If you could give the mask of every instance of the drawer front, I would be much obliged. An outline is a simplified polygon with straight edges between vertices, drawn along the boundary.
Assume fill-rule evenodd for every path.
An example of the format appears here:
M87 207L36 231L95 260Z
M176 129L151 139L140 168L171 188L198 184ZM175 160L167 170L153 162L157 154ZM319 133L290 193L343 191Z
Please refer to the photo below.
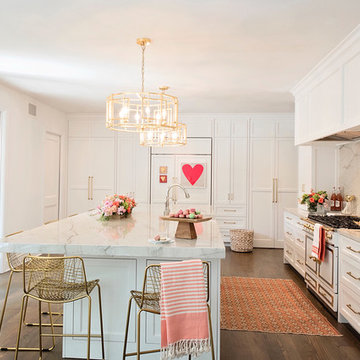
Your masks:
M216 205L215 209L215 213L217 216L236 217L240 217L238 216L245 217L246 217L246 208L244 207L237 207L225 206L217 207Z
M343 236L339 236L340 242L340 248L342 253L347 256L360 263L360 243L347 238Z
M304 254L299 252L295 250L294 257L294 267L302 276L303 278L305 275L305 265Z
M294 265L294 250L292 246L286 241L285 240L284 247L284 256L288 261L290 263L293 265Z
M244 218L237 219L235 218L221 218L217 217L216 220L220 228L234 228L245 229L246 227L246 219Z
M291 240L293 242L296 237L296 229L292 226L287 225L289 224L285 224L284 227L284 234L285 238Z
M305 251L305 234L300 230L298 230L295 234L294 242L298 249L303 251L304 253Z
M360 333L360 297L352 291L346 286L341 286L340 290L339 299L339 311L354 328L358 332Z
M318 286L318 290L317 292L319 296L332 310L337 311L337 294L333 293L329 291L319 283Z
M288 225L297 227L297 222L299 222L299 218L296 216L287 212L284 212L284 224L288 224Z
M348 287L352 290L359 293L360 295L360 263L358 263L346 256L342 256L341 259L340 282Z
M305 281L308 286L316 292L317 292L317 280L312 275L307 272L305 274Z

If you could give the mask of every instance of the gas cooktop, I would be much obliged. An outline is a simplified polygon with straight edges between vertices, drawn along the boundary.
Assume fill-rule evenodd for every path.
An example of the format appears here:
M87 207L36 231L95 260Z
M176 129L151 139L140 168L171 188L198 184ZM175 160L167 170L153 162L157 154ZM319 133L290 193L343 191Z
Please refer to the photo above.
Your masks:
M316 222L334 228L356 229L360 230L360 217L353 216L339 215L328 216L326 215L316 215L310 214L309 213L308 218Z

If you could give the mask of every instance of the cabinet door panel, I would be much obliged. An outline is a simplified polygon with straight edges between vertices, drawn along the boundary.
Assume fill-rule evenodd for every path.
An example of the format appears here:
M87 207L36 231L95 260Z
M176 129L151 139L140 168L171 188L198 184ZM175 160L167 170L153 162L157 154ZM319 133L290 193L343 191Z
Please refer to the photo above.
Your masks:
M274 139L260 139L256 138L251 140L251 190L272 190L273 185L274 171Z
M309 119L312 131L311 139L315 139L327 134L332 134L341 127L342 123L342 78L341 71L337 70L321 82L314 87L310 93L310 117Z
M115 166L115 147L113 138L93 138L91 141L91 157L92 175L94 179L93 184L94 189L109 189L112 193L114 190Z
M232 139L231 146L232 144L232 161L231 192L233 195L231 202L233 204L245 204L247 195L247 162L248 154L247 143L247 139Z
M296 191L298 179L297 174L297 157L298 159L297 149L294 144L294 139L277 139L277 154L278 164L277 168L278 188L279 191L290 191L288 190Z
M348 63L344 65L344 119L345 127L348 127L360 125L360 54L351 59Z
M251 193L251 227L254 231L254 246L259 247L274 247L274 231L273 212L272 193L267 191L261 192L262 191L257 191Z
M70 138L69 141L68 167L69 171L68 176L69 188L75 187L88 188L88 177L91 176L90 162L91 156L91 152L89 139L74 139Z
M250 124L250 131L251 137L270 138L274 138L276 135L276 121L268 118L260 118L256 119L251 119Z
M236 137L247 138L248 132L248 118L241 118L237 119L233 119L232 122L231 131L231 135L233 138Z
M215 139L215 157L214 161L215 165L214 176L214 190L215 204L228 204L229 202L230 185L231 167L231 143L230 139L225 138L223 139Z
M216 119L215 122L215 137L230 137L231 135L231 120L229 119Z

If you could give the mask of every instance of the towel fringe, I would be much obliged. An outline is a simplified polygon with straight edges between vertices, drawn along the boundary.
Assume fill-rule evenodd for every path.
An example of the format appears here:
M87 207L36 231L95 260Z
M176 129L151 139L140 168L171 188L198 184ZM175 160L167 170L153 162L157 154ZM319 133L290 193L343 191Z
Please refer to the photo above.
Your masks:
M201 353L210 351L210 343L209 338L205 339L184 339L174 343L170 344L166 347L161 349L161 357L160 355L161 360L173 359L176 358L181 357L185 355L191 355L195 357L199 356Z

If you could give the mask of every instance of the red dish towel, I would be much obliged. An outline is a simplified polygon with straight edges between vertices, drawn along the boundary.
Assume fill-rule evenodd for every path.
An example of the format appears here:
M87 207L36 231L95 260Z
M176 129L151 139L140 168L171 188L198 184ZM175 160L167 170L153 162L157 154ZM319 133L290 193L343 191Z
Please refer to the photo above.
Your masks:
M322 225L318 224L314 224L314 230L312 248L312 256L314 256L317 260L324 261L325 251L325 231Z
M188 260L185 261L161 264L161 299L160 303L161 315L161 359L170 359L187 355L197 356L202 353L210 350L208 316L206 298L206 291L203 270L203 266L201 260Z

